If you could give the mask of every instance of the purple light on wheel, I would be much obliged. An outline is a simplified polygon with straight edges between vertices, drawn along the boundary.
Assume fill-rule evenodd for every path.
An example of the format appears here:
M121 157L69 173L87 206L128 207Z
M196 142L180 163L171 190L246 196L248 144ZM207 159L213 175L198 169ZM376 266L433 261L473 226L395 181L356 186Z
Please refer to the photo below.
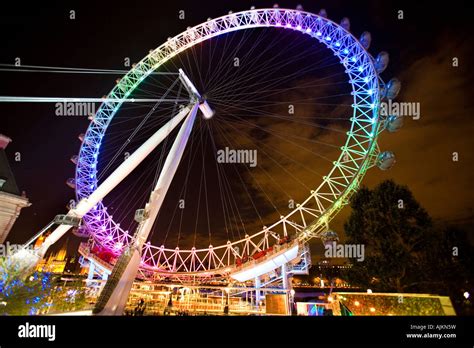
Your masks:
M264 27L273 26L299 30L317 38L341 58L350 75L349 83L354 85L362 80L367 83L365 93L371 97L360 102L364 106L375 109L375 104L370 102L377 96L378 86L377 75L371 72L372 66L369 60L365 59L366 52L352 36L345 32L336 30L338 25L322 17L292 10L274 10L270 12L265 10L254 10L230 15L220 21L226 24L217 30L213 27L206 40L213 35L220 35L232 30L250 27ZM97 186L96 172L99 152L102 139L109 124L120 106L107 103L102 106L98 113L101 121L90 126L86 134L80 153L76 171L77 184L76 191L78 200L88 197ZM115 223L101 202L85 216L84 220L91 230L91 234L96 236L100 245L105 246L116 253L129 243L131 237L128 231L123 231L120 225ZM140 62L135 70L138 72L137 81L142 81L145 77L142 71L150 71L155 68ZM126 87L128 95L135 88L137 84L120 84L113 91ZM211 28L210 23L204 23L199 26L205 29ZM196 43L186 40L182 43L190 47ZM364 69L355 75L360 64L364 64ZM157 247L149 244L145 245L146 250ZM155 61L147 56L144 61ZM132 82L135 75L128 73ZM304 16L304 23L299 19ZM168 50L170 46L162 45ZM149 251L149 255L153 256L153 252ZM375 118L371 118L372 124ZM196 37L194 41L199 41ZM114 106L113 110L109 106ZM156 51L160 50L161 45ZM252 19L248 22L248 18ZM215 24L214 20L211 24Z

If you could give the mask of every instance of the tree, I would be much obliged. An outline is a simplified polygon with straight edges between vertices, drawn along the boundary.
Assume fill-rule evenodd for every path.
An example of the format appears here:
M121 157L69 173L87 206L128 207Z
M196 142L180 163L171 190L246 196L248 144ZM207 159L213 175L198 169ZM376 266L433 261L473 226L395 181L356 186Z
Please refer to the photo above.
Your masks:
M78 279L70 284L64 285L58 285L51 294L51 304L50 313L55 313L70 312L82 310L87 307L86 290L83 283L81 279Z
M450 296L456 309L462 312L462 293L472 288L473 270L473 249L464 232L456 228L435 226L428 214L415 199L408 188L390 180L383 182L371 190L365 187L353 196L351 202L352 212L344 227L348 244L363 244L365 248L365 258L363 262L354 261L352 268L347 271L346 278L352 285L379 291L412 292L434 293Z
M353 266L347 274L348 279L353 285L371 288L382 291L405 291L416 282L427 281L424 275L422 263L428 242L432 240L429 236L432 231L432 222L426 211L421 207L407 187L398 185L390 180L383 182L372 190L362 187L353 197L351 201L352 212L344 227L347 239L346 243L353 244L363 244L365 248L365 257L363 262L354 261Z
M433 247L425 252L426 259L425 262L426 272L432 279L436 279L439 281L432 283L431 292L446 295L450 297L456 310L460 314L473 315L474 313L470 300L464 297L464 292L473 293L474 265L474 249L469 240L465 231L457 227L451 226L444 226L436 229L431 236L432 240L429 244ZM421 286L418 290L429 290Z
M0 314L5 315L27 315L36 314L46 309L49 304L48 299L51 289L51 274L47 273L33 272L25 277L24 271L19 267L18 263L10 262L8 258L0 258Z

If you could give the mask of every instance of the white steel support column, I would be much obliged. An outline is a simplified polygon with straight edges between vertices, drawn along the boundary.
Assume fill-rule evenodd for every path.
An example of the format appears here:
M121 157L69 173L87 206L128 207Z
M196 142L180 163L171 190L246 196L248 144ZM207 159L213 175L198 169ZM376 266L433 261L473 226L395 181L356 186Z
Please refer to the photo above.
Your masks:
M119 282L115 285L111 282L107 291L111 293L108 299L104 298L106 302L103 308L96 314L103 315L122 315L132 286L140 265L142 247L148 236L152 228L163 202L172 180L178 167L188 140L199 106L198 102L193 106L182 126L165 161L162 171L154 189L151 193L149 201L146 205L145 210L145 220L141 222L137 228L136 237L133 246L130 250L132 254L122 273L117 275L118 279L114 279Z
M258 307L260 306L261 294L260 290L261 284L260 278L257 276L255 279L256 298L256 306Z
M287 269L287 265L285 264L284 263L281 267L281 272L283 287L283 289L288 290L288 282Z
M66 215L81 218L112 190L140 164L175 128L191 110L190 106L186 106L175 116L154 134L120 165L114 171L89 197L80 201L75 208L70 210ZM42 258L50 246L62 237L72 226L70 225L60 225L46 238L41 247L37 252L38 260Z
M291 285L288 276L288 267L286 263L284 263L281 267L281 272L283 289L286 290L287 306L287 313L291 315L292 301L292 296L290 293L291 289Z
M88 275L87 279L90 280L92 280L94 278L95 268L95 263L92 261L90 261L89 266Z
M140 249L147 238L156 219L172 180L175 174L180 162L196 117L197 111L199 107L199 103L195 103L188 115L179 132L167 157L160 175L155 187L145 208L146 214L146 218L139 226L137 235L138 245Z

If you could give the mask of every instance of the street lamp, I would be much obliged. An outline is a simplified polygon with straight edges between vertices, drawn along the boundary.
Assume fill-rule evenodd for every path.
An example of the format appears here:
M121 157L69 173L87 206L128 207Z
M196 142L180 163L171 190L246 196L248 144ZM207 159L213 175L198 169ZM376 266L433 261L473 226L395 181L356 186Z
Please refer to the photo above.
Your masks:
M466 293L465 291L463 295L467 301L468 298L469 300L470 294L470 293L466 291Z

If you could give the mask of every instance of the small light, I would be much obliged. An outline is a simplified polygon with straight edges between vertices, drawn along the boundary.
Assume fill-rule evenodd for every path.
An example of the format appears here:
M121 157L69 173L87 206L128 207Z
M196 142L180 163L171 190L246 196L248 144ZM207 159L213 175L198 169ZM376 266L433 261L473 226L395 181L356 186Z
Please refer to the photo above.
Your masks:
M324 39L327 41L331 41L331 37L328 36Z
M358 307L359 305L360 307L360 305L359 301L355 301L354 304L354 305Z
M470 293L466 291L466 293L465 291L463 295L467 300L470 296Z
M335 45L336 47L340 47L341 43L340 45L340 42L336 42Z
M287 23L286 26L286 27L291 28L292 27L291 23Z
M371 119L371 123L374 124L375 124L376 120L375 116L374 118Z
M316 34L318 37L322 35L322 33L318 31Z
M348 54L349 53L348 49L344 49L343 52L344 54Z
M351 60L352 62L356 62L356 57L352 57Z
M282 23L278 22L277 21L276 26L281 26L281 24Z
M370 312L373 312L371 313L375 312L375 308L373 307L371 307L370 310Z
M368 77L365 77L364 80L365 83L368 83L369 80Z
M367 91L369 95L372 95L373 94L373 90L371 89L370 89Z
M333 302L333 297L332 296L328 296L328 300L329 302Z
M358 69L359 72L362 72L363 70L363 66L360 66Z
M302 28L301 25L298 25L297 28L299 30L303 29Z
M375 108L375 104L373 103L371 104L370 105L371 109L374 109Z
M312 29L311 31L311 28L307 28L306 31L307 33L311 33Z
M368 294L372 294L372 290L371 289L367 289L367 292Z

